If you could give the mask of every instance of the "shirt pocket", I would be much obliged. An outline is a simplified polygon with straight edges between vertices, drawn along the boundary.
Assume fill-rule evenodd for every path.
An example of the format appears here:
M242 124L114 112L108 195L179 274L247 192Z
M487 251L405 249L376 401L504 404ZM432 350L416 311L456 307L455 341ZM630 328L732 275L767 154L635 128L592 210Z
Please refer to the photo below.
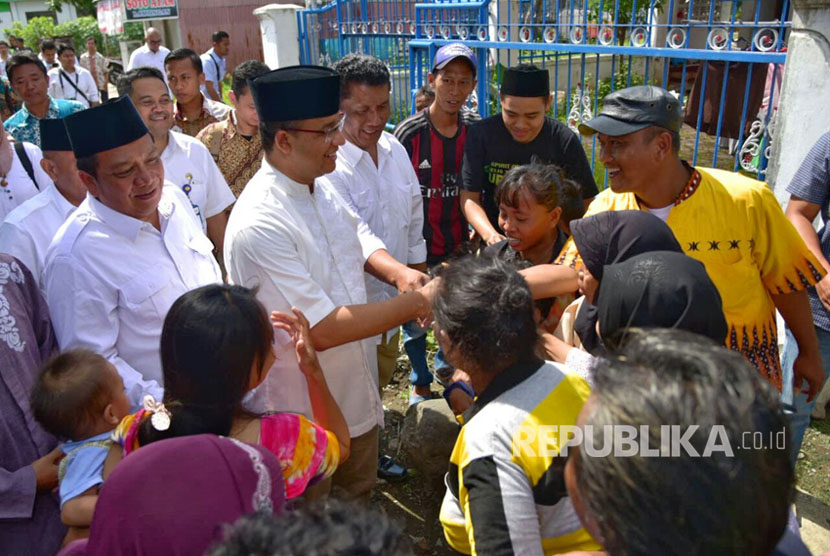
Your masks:
M205 236L201 234L192 237L188 240L187 245L193 255L195 266L196 275L193 279L200 284L204 284L206 276L213 276L218 280L217 264L213 253L214 249L213 243Z
M153 325L157 326L164 317L175 299L169 299L171 295L170 278L162 274L154 274L146 269L143 273L133 278L122 286L121 291L125 307L135 321L133 325Z

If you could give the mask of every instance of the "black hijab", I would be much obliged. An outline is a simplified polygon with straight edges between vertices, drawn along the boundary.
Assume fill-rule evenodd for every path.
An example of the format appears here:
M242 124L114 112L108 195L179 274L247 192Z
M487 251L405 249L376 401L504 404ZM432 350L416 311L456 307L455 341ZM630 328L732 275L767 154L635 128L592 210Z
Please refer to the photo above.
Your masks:
M653 251L668 251L683 253L682 249L668 225L659 218L647 212L635 210L608 211L571 222L570 227L575 245L585 265L597 281L601 283L604 266L624 261L636 255ZM591 352L599 348L600 340L596 333L597 311L595 306L585 300L575 318L574 328L586 350Z
M630 327L651 328L676 328L706 336L720 344L724 343L727 333L727 324L723 313L721 298L717 289L709 277L703 264L698 261L680 253L657 251L635 256L621 263L605 266L597 297L597 306L599 317L600 334L606 347L611 339L616 343L620 338L614 335L619 331Z

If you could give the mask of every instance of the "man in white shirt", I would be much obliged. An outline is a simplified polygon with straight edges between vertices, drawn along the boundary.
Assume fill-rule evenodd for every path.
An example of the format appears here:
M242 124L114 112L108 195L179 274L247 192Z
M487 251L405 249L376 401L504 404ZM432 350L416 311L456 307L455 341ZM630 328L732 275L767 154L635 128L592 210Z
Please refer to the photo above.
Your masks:
M164 187L164 174L159 152L129 97L123 97L117 101L79 112L65 119L80 175L89 192L87 197L56 233L46 255L43 282L58 342L62 350L78 347L90 349L106 357L119 371L134 410L138 408L147 393L160 400L163 393L159 344L163 321L172 303L185 292L204 285L221 282L220 270L212 254L212 245L202 232L185 199L173 187Z
M384 130L390 114L390 77L388 69L381 60L371 56L351 54L338 61L334 68L341 77L341 96L340 109L345 115L343 132L346 142L338 151L336 170L322 178L333 185L349 205L384 243L388 252L398 261L422 272L426 272L426 244L422 233L424 216L420 185L405 149L393 135ZM384 333L378 348L379 385L382 389L389 383L396 365L399 341L399 329L395 328ZM365 274L368 302L384 301L397 295L397 289ZM416 387L427 390L421 396L429 396L429 384Z
M411 319L426 316L434 285L421 288L428 277L394 260L382 244L328 183L317 178L334 170L338 147L343 144L342 116L339 110L339 78L333 70L311 66L292 66L267 73L251 81L265 154L261 168L242 192L230 216L225 240L225 260L232 283L259 287L258 296L268 311L287 311L293 306L304 312L312 325L312 334L328 384L349 425L352 455L333 476L333 484L343 487L349 496L368 501L376 476L379 425L384 421L378 390L376 361L376 336ZM253 409L291 411L312 415L304 379L294 358L286 352L289 342L280 339L275 367L259 388ZM367 304L363 269L407 293L379 303Z
M10 56L9 51L9 44L4 40L0 40L0 74L4 77L6 76L6 72L5 68L6 64L9 60Z
M74 48L68 45L61 45L58 49L58 59L61 65L48 71L49 81L49 93L53 98L77 101L87 107L99 105L99 94L97 85L91 73L82 67L76 66L76 58Z
M60 66L56 58L56 47L55 42L49 39L43 39L40 44L40 52L38 57L48 73L50 69Z
M223 102L222 93L222 82L224 77L227 72L226 65L226 61L230 46L229 36L227 32L220 30L212 34L212 48L203 54L201 56L205 81L201 88L201 92L212 100L219 102Z
M205 97L199 88L205 79L201 57L194 51L186 48L173 50L165 59L165 70L170 88L176 99L174 107L175 130L194 137L204 128L208 125L225 119L231 110L230 106L224 104Z
M130 97L153 138L155 146L161 153L166 183L171 183L187 197L205 232L214 245L217 255L221 256L228 215L226 209L235 202L236 198L207 148L198 139L170 130L173 123L173 109L168 89L156 68L143 67L131 70L121 76L118 82L118 95Z
M37 195L22 204L12 211L0 225L0 252L11 254L24 263L37 280L41 281L45 254L56 232L66 219L85 198L87 190L78 173L74 154L63 121L59 119L44 119L39 121L43 158L40 162L42 169L47 173L54 183L47 186Z
M164 60L171 50L161 45L161 36L157 29L150 27L145 32L145 44L131 53L126 70L130 70L137 67L148 66L158 68L164 75Z

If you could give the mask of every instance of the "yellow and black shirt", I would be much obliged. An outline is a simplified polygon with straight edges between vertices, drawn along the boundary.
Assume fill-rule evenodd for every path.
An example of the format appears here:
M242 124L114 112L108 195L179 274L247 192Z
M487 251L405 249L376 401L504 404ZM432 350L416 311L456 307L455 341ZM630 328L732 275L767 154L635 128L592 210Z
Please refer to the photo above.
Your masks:
M559 456L560 438L558 431L544 426L573 426L591 389L582 378L565 374L556 363L534 360L514 365L495 378L464 415L464 423L450 459L450 467L446 478L447 489L439 515L447 542L458 552L491 556L519 554L528 555L555 554L578 550L600 550L599 546L581 525L565 489L564 472L566 458Z

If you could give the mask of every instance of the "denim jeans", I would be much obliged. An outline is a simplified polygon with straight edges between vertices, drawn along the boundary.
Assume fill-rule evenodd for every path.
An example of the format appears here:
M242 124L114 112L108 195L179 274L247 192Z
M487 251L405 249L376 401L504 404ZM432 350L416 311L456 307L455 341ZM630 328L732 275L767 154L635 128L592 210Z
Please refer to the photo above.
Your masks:
M411 364L410 382L412 386L429 386L433 379L427 360L427 329L419 326L416 321L409 321L402 326L404 347ZM434 367L440 378L448 372L452 373L452 366L444 360L443 351L439 348L434 359Z
M796 340L787 326L784 346L782 354L782 402L791 405L795 408L789 415L791 430L791 460L795 465L805 432L810 422L810 415L815 404L815 399L811 402L807 402L807 394L802 392L800 387L794 387L793 364L798 354L798 348ZM818 339L820 354L825 370L825 384L828 377L828 363L830 363L830 332L815 326Z

